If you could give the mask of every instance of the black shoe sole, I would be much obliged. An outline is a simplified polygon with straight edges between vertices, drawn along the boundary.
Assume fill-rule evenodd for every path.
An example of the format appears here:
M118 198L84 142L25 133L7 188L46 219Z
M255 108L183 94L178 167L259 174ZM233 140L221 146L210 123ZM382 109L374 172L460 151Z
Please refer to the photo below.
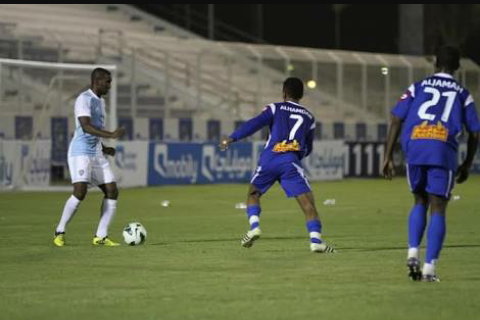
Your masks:
M411 263L407 264L409 271L408 277L412 279L414 281L421 281L422 279L422 272L421 272L419 264L409 264Z

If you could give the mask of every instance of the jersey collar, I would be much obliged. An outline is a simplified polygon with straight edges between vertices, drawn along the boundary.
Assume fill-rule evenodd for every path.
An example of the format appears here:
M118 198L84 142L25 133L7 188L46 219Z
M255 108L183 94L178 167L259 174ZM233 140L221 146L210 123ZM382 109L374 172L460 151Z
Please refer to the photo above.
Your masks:
M295 102L291 101L287 101L285 102L290 103L298 106L303 107L303 106Z
M102 99L96 95L95 92L94 93L92 89L88 89L88 90L92 95L98 99Z
M435 77L439 77L453 79L453 76L447 73L443 73L439 72L441 73L435 73L434 75Z

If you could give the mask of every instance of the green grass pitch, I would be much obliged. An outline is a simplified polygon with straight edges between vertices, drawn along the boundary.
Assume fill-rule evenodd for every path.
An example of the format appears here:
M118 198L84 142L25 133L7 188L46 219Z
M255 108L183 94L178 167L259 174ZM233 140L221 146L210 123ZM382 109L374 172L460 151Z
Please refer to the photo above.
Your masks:
M110 236L115 240L121 241L121 231L128 222L140 221L148 231L147 244L137 247L122 246L114 248L92 247L91 242L98 221L101 193L89 193L67 231L67 246L63 248L52 247L52 235L68 193L0 193L0 319L207 319L211 320L258 319L423 319L480 319L480 176L472 176L466 184L456 186L453 193L461 198L449 204L447 219L447 235L438 270L442 283L414 283L407 278L406 261L407 218L412 202L405 179L396 177L395 181L350 179L339 182L319 182L312 185L324 228L324 238L339 250L335 255L311 254L303 217L295 200L286 198L277 185L262 200L261 222L263 237L250 249L240 248L240 239L248 228L244 210L234 209L235 203L245 201L247 185L226 185L146 188L121 190L116 218L110 229ZM335 197L336 206L323 206L323 200ZM162 200L171 200L171 206L166 208L161 206Z

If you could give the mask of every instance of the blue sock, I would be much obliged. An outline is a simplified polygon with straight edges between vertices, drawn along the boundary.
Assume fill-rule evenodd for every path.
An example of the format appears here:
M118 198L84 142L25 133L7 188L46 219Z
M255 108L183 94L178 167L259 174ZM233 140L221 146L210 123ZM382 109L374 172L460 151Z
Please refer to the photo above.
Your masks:
M425 262L432 264L434 260L438 260L445 236L446 232L446 226L445 215L433 212L431 218L427 232L427 246L426 253Z
M422 240L426 225L426 216L428 207L426 205L422 205L416 204L418 205L414 205L410 212L408 225L409 229L409 240L408 240L410 248L418 248L420 245Z
M321 236L321 232L322 226L320 221L318 220L311 220L306 223L307 229L308 233L309 232L311 243L318 243L316 244L322 243Z
M259 205L249 205L246 210L250 226L251 226L251 230L255 229L255 228L259 227L259 218L261 211L261 209Z

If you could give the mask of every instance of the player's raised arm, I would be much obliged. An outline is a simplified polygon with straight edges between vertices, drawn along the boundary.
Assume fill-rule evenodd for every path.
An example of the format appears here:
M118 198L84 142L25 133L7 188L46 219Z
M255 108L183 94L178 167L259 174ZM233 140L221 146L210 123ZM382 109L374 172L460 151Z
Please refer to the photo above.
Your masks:
M227 150L230 143L234 142L233 141L230 137L224 136L223 136L219 145L220 150L223 151Z
M228 137L223 137L219 146L219 148L223 151L227 149L229 144L250 136L255 133L263 127L271 123L273 119L273 114L270 107L266 107L259 115L251 119L246 122L239 128L235 131Z

